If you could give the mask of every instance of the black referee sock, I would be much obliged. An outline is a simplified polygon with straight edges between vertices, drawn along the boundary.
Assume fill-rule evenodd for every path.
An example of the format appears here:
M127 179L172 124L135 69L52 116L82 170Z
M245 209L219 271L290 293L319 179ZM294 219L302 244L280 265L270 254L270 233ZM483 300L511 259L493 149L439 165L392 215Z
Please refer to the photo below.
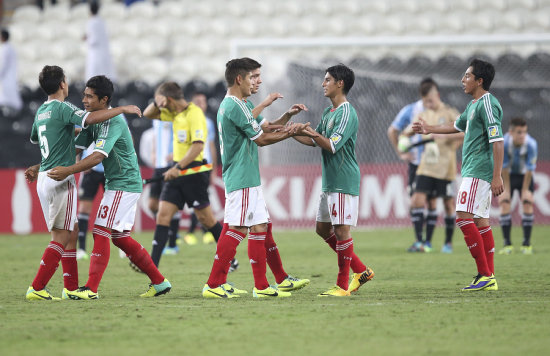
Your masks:
M219 239L222 231L222 225L218 222L216 222L216 224L207 230L213 235L216 242L216 244Z
M532 214L523 214L522 217L522 225L524 237L523 244L523 246L530 246L530 241L532 229L532 227L534 219L534 215Z
M157 224L154 235L152 252L151 253L151 257L156 267L158 267L162 253L168 239L169 227Z
M445 244L452 243L452 240L456 221L456 217L454 215L452 216L445 216Z
M168 245L171 249L176 247L177 234L178 234L180 220L179 217L179 213L178 215L177 213L178 217L176 218L171 219L170 224L169 232L168 237L169 235L169 241Z
M78 235L78 241L79 249L86 250L86 237L88 228L89 220L89 214L84 213L80 213L79 215L78 213L78 226L79 230Z
M504 246L508 246L511 245L511 237L510 239L511 233L511 228L512 224L511 220L511 216L510 214L500 215L500 223L504 240Z
M424 221L424 209L422 208L412 208L411 211L411 220L413 224L415 233L416 240L419 242L422 242L422 233Z
M435 227L437 223L438 217L437 211L435 210L428 210L426 218L426 240L427 242L431 242Z

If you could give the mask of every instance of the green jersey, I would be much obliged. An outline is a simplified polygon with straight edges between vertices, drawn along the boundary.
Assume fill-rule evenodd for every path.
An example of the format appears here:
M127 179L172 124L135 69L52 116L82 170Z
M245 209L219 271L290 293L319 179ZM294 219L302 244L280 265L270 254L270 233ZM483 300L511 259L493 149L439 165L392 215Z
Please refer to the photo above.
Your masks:
M456 121L454 125L456 129L465 133L463 144L462 157L462 167L461 171L462 177L469 177L478 178L490 183L493 176L493 153L491 143L503 140L501 124L503 112L500 103L491 93L487 93L477 100L472 100Z
M329 138L331 143L332 152L322 149L322 191L342 193L358 196L360 184L360 172L355 153L355 144L357 136L358 124L358 119L356 111L348 101L335 108L329 107L324 110L321 122L317 126L316 131L325 137Z
M87 112L80 109L68 102L62 102L58 100L51 100L42 104L37 111L32 127L30 139L32 143L39 144L41 153L41 160L40 171L46 171L57 166L70 166L74 164L76 155L73 142L75 134L75 125L79 125L85 128L85 120L88 114Z
M248 108L252 111L255 107L255 106L251 101L244 99L243 100ZM258 114L258 115L255 119L257 123L261 125L264 120L264 117L260 114Z
M138 193L142 192L142 180L132 138L126 121L121 114L104 122L93 125L81 131L75 140L75 147L85 149L95 140L94 152L99 152L107 157L103 160L105 178L105 190L133 192Z
M234 96L226 96L221 103L217 114L217 118L220 146L220 151L222 163L222 175L227 193L240 189L259 186L261 185L258 159L258 146L252 141L260 136L263 132L258 122L254 119L251 111L243 101Z

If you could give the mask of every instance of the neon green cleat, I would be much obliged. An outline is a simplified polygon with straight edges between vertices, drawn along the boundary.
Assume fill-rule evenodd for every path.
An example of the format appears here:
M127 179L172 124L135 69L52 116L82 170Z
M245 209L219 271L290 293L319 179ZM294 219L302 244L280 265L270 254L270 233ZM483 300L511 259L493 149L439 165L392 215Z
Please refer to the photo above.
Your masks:
M496 284L496 280L493 275L489 277L478 274L474 279L472 283L469 286L462 288L462 291L478 291L483 290Z
M210 232L205 232L203 235L202 240L203 238L203 244L212 244L216 243L216 241L212 233Z
M223 285L217 286L219 287L213 288L209 287L208 284L205 284L202 291L202 294L204 298L219 298L223 299L236 298L240 296L237 294L232 294L228 292L224 289Z
M493 274L490 278L493 280L494 280L494 284L483 289L485 291L497 291L498 289L498 285L496 280Z
M374 278L375 274L373 270L371 268L367 267L365 271L361 273L354 273L352 279L347 290L351 293L357 291L361 286L369 281Z
M499 252L499 255L508 255L513 254L514 250L514 247L511 245L506 245L508 246L504 246Z
M290 292L288 291L298 290L305 287L306 286L310 283L310 279L302 279L294 277L290 275L288 275L281 283L277 284L277 289L278 289L282 291Z
M270 286L262 290L258 290L255 286L253 292L253 297L256 298L277 298L290 297L291 293L289 292L281 291L274 287Z
M151 297L155 297L168 293L171 289L171 283L165 278L163 282L158 284L149 284L149 289L144 293L140 295L140 297L147 298Z
M52 296L46 289L38 290L39 291L34 290L32 286L30 286L27 291L26 294L26 299L29 300L60 300L60 298Z
M318 296L322 297L329 296L334 296L339 297L350 296L350 292L341 288L342 287L336 286L331 287L329 290L318 295Z
M196 245L198 241L195 235L191 233L189 233L185 235L183 239L184 239L185 243L189 245Z
M221 285L221 286L227 293L234 294L245 294L249 293L245 290L242 290L235 287L233 283L227 282L226 283Z
M66 293L69 299L78 300L90 300L99 299L99 294L90 290L90 288L86 286L77 289L73 291L68 291L67 289Z
M62 296L61 299L65 300L70 299L69 295L68 294L70 291L66 288L64 288L62 292Z
M532 255L533 253L533 251L532 246L521 246L520 251L523 254L528 255Z

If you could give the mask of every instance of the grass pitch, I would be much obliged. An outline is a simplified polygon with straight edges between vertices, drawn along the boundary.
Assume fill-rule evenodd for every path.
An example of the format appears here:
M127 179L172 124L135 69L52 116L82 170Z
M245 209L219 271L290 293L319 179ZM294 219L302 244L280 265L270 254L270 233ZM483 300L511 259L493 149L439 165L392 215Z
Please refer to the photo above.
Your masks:
M2 355L45 354L68 355L151 355L246 354L333 355L356 354L383 355L424 354L447 355L545 355L550 348L550 265L550 227L536 226L533 233L534 255L495 256L496 274L500 290L496 292L460 292L461 288L470 283L475 272L475 264L464 243L460 231L455 231L454 254L448 255L439 253L443 238L441 227L436 230L433 253L427 254L410 254L405 251L412 241L412 229L354 232L354 249L358 256L375 271L376 277L350 298L321 298L316 295L336 283L337 255L311 231L291 232L274 231L286 272L310 280L312 284L288 298L276 300L256 300L251 297L253 281L244 243L239 246L237 257L242 266L229 277L238 287L248 289L250 295L230 300L206 300L201 297L201 290L210 273L215 245L181 245L180 255L163 257L159 268L174 286L171 293L157 298L143 299L137 296L148 288L148 278L129 269L127 259L119 259L118 250L112 245L110 263L100 286L100 300L91 301L27 302L24 295L36 272L40 258L49 239L48 235L15 236L0 235L1 286L0 293L0 351ZM47 288L55 295L61 296L62 287L61 266ZM150 250L152 232L132 235ZM79 268L81 286L87 281L88 262L80 262ZM521 230L513 229L513 241L519 246ZM502 246L500 231L495 227L497 250Z

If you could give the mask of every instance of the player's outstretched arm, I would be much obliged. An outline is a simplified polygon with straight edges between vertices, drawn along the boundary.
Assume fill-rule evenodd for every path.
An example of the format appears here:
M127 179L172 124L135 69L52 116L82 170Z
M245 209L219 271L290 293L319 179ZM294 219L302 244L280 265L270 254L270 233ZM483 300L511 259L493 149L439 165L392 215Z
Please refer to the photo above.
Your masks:
M140 117L142 116L141 111L137 106L133 105L125 105L127 106L122 106L114 108L94 111L89 113L86 119L86 125L96 124L102 122L106 121L118 115L123 114L135 114Z
M303 104L294 104L289 110L282 114L278 119L271 123L271 124L276 125L286 125L290 119L294 116L298 114L302 111L308 111L308 108Z
M47 173L48 177L57 181L61 181L70 175L90 169L98 164L102 162L105 157L106 156L99 152L93 152L92 154L83 159L71 166L66 167L60 166L55 167Z
M147 106L143 112L143 116L146 118L151 119L160 119L160 110L159 108L154 101Z
M302 130L306 127L309 127L310 123L306 123L304 124L292 124L295 125L299 125L300 129L292 130L287 128L283 130L275 132L267 133L265 132L253 141L260 147L276 143L285 139L295 136L305 134L299 131Z
M412 128L415 133L426 134L434 133L437 134L451 134L459 132L454 126L446 124L442 125L429 125L421 118L419 118L418 121L413 123Z
M37 178L40 166L40 164L37 164L27 168L24 173L25 175L26 180L30 183L36 180Z

